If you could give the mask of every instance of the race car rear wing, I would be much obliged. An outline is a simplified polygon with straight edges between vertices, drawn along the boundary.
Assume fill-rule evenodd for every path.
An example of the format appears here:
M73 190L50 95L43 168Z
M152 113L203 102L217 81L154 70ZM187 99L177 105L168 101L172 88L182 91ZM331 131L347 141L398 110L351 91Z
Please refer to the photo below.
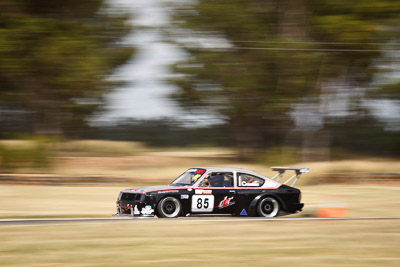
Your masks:
M294 186L295 184L298 180L301 175L301 174L310 172L309 171L309 168L300 168L282 167L271 167L272 171L277 171L278 173L273 177L270 179L280 182L280 181L283 177L283 173L284 174L286 170L292 170L296 173L295 174L285 181L283 184L287 184L292 181L292 184L289 186Z

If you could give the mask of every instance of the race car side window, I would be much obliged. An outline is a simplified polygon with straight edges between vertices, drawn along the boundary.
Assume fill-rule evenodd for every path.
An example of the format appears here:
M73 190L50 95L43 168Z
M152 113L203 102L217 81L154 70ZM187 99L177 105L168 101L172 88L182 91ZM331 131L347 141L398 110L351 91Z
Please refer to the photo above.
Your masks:
M214 172L209 174L201 181L200 186L201 187L233 187L234 183L233 177L233 173L229 172Z
M263 185L265 181L265 180L259 177L253 175L241 173L239 173L237 174L238 180L238 186L241 187L259 187Z

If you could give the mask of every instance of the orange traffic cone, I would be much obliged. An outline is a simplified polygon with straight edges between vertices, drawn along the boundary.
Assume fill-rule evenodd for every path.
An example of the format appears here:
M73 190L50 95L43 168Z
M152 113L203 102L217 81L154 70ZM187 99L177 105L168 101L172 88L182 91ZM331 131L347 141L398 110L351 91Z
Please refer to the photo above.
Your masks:
M347 205L346 200L344 196L336 195L322 195L321 198L317 212L317 217L347 217Z

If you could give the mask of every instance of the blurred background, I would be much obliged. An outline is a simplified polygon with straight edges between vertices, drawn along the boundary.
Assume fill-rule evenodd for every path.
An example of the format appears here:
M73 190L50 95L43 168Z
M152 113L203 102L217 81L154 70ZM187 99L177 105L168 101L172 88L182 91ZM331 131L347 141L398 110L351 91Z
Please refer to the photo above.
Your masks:
M22 168L34 169L51 166L59 161L59 156L77 148L77 140L105 140L134 142L133 147L125 146L123 153L138 153L137 145L156 148L180 147L192 152L194 147L211 147L227 153L241 162L257 162L265 165L315 161L325 161L372 157L400 157L400 59L399 48L400 2L391 0L379 1L371 0L359 2L322 0L308 1L172 1L163 0L137 1L118 0L50 1L1 1L0 64L0 105L1 171L17 171ZM115 146L103 146L98 143L102 154L114 153Z
M136 185L166 183L188 168L200 165L220 165L249 168L267 175L269 166L284 165L311 167L311 173L299 183L306 185L328 182L364 181L371 182L395 182L399 180L400 134L400 2L391 0L346 1L342 0L261 0L204 1L186 0L177 1L159 0L61 0L3 0L0 4L0 159L1 183L14 184L86 185L99 183Z
M119 266L181 266L185 265L204 266L212 262L221 266L278 266L294 264L306 266L399 266L400 169L400 1L393 0L48 0L0 0L0 220L0 266L114 266L117 258ZM189 167L215 165L246 168L271 177L270 166L309 167L311 172L302 176L296 186L302 190L304 210L295 216L312 217L387 217L379 220L362 220L240 221L152 220L131 220L96 223L29 222L15 225L2 219L29 218L110 218L115 211L115 201L121 189L168 183ZM199 253L199 248L207 248L207 253Z

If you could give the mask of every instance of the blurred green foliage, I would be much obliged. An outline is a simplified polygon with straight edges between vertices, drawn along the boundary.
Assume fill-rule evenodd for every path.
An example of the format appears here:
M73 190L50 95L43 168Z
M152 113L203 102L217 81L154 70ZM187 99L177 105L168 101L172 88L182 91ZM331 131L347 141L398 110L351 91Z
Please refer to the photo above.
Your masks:
M121 45L120 41L130 30L125 13L107 7L105 0L34 0L2 0L0 4L0 138L14 138L13 133L28 133L65 136L69 138L78 138L140 141L152 146L221 146L236 147L242 159L280 163L293 162L302 158L307 142L315 148L327 146L346 149L354 153L399 155L399 132L385 130L385 126L369 116L364 108L359 105L351 116L326 120L321 125L328 134L305 134L295 126L291 112L296 103L318 103L330 88L326 84L345 85L347 89L375 87L379 89L371 91L366 96L375 99L385 98L398 100L400 89L398 80L385 84L374 84L374 77L384 69L377 66L394 62L386 50L399 47L400 2L396 0L370 0L356 1L334 0L211 0L180 2L174 4L176 22L182 31L175 31L179 38L192 40L196 45L181 45L188 53L188 57L174 66L175 79L169 80L180 88L172 97L193 114L208 112L218 116L223 122L217 125L201 124L189 127L173 119L141 121L120 121L111 126L91 127L87 125L88 116L104 106L103 95L119 84L107 78L113 71L128 60L134 51ZM1 148L2 168L15 168L19 166L50 166L49 141L35 141L35 146L12 149L3 144ZM110 153L108 148L98 150L91 147L93 153ZM114 149L115 154L131 154L125 150Z
M121 156L128 156L137 155L144 151L145 151L145 147L142 143L136 142L131 142L96 140L74 140L68 141L58 142L55 146L55 151L59 156L63 157L68 156L68 157L91 156L97 157L102 156L112 156L116 157Z
M180 90L171 96L184 107L192 111L207 109L212 113L218 114L232 129L236 146L241 150L248 148L259 150L283 145L286 137L294 127L290 112L294 104L304 101L318 103L320 95L327 91L327 84L352 88L369 87L374 76L379 71L375 63L377 59L381 58L388 42L399 41L398 29L400 10L400 2L391 0L346 1L342 0L303 0L299 1L287 0L280 1L272 0L204 0L177 7L175 15L177 24L186 31L177 32L177 40L191 34L197 44L193 45L182 43L189 55L186 60L175 65L174 71L183 75L171 80Z
M20 169L32 169L43 170L51 168L54 154L53 145L55 141L54 138L44 137L31 137L25 136L18 140L2 141L0 144L0 171L7 172L14 171Z
M115 125L92 128L93 131L88 132L87 139L115 140L116 141L135 141L142 142L151 147L188 147L192 146L229 147L233 146L233 137L229 125L220 125L198 126L184 127L180 121L168 118L157 120L124 120Z
M343 151L343 149L347 149L346 153L340 153L331 155L333 159L339 159L348 158L349 153L355 156L365 155L400 156L400 142L399 133L395 131L385 131L384 126L369 116L365 118L353 118L352 120L348 120L341 123L332 123L327 125L326 128L330 130L332 134L331 139L331 146L338 149L335 150Z
M259 162L265 164L265 162L269 166L280 166L291 165L296 163L301 162L301 152L299 148L298 147L278 146L276 147L271 147L267 149L266 150L262 156L256 159Z
M127 34L130 29L126 24L127 16L122 13L109 10L103 0L89 0L85 1L69 0L56 0L52 1L38 0L33 1L25 0L5 0L0 2L0 108L8 110L8 113L19 112L23 114L25 124L29 124L32 132L43 134L64 134L75 135L84 130L87 117L102 104L102 96L117 84L107 79L114 69L125 62L133 52L131 48L123 47L118 42ZM7 130L4 123L0 128L0 132Z

